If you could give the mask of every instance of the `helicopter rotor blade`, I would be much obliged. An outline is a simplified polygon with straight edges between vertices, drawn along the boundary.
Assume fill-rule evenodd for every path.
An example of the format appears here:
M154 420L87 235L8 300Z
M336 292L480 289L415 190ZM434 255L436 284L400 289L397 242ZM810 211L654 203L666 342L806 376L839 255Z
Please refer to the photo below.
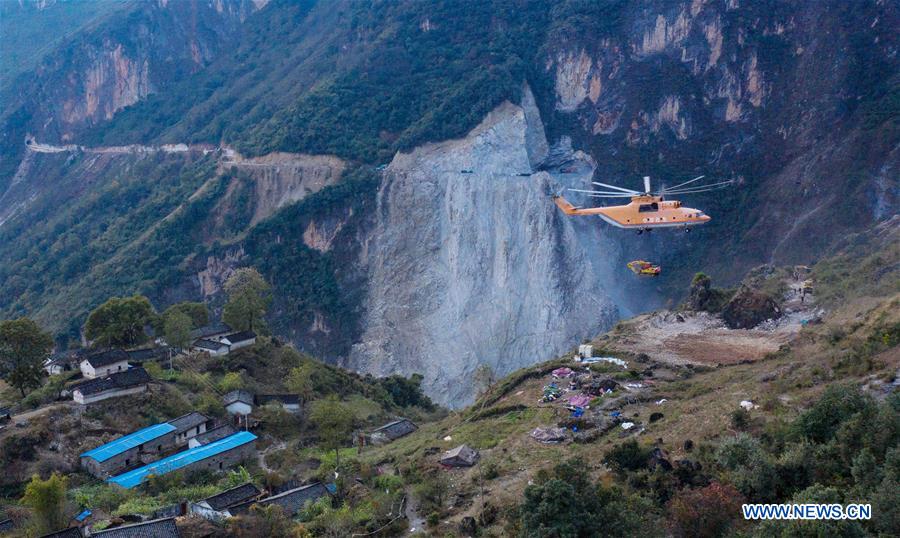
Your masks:
M621 197L631 197L634 195L624 193L593 190L589 190L569 188L568 190L570 191L588 194L597 195L601 195Z
M613 189L618 191L622 191L634 195L641 194L637 191L603 183L592 181L592 184L598 185L604 187Z
M661 192L667 192L675 190L697 181L704 178L706 175L701 175L688 181L671 187L667 187L663 188Z
M675 195L688 194L711 191L723 189L732 184L734 181L726 181L709 185L675 191L667 191L660 194L671 195Z
M665 192L667 193L672 192L691 191L689 190L701 189L714 186L725 185L729 184L734 183L734 180L725 180L721 181L704 185L698 185L685 188L673 189L667 189L660 192Z

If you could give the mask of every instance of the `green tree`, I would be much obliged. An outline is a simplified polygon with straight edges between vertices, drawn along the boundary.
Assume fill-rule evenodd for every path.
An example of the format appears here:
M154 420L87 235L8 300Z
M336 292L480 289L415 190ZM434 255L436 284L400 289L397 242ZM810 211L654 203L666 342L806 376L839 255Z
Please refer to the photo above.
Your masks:
M51 532L63 527L67 520L65 513L65 502L68 483L67 478L54 472L47 480L42 480L38 475L34 475L25 490L22 503L33 510L36 524L41 532Z
M315 401L312 405L310 420L316 428L323 445L327 449L335 449L336 467L340 468L339 449L352 433L354 416L351 409L340 401L334 394L326 398Z
M732 438L727 439L721 443L716 452L715 457L718 464L728 471L727 475L738 491L752 502L772 502L779 490L779 478L774 465L769 456L763 449L759 441L744 432Z
M312 378L314 370L313 364L308 361L304 361L301 365L291 369L286 382L286 386L290 392L296 394L305 401L312 399L314 392L314 382Z
M193 324L191 318L185 313L175 310L164 315L164 338L169 345L177 348L184 349L190 346L191 342L190 334Z
M130 297L115 297L111 298L91 312L86 323L85 332L87 338L93 341L95 345L103 347L130 347L144 342L148 339L143 327L152 319L154 312L150 301L144 296L137 295Z
M271 287L254 267L237 269L226 282L224 287L229 299L223 309L223 320L237 330L252 330L259 327L263 322L263 318L272 300Z
M12 386L18 389L24 398L26 391L40 386L42 375L43 362L52 349L53 345L53 340L51 335L42 331L40 327L33 321L27 318L13 320L0 321L0 375Z
M526 487L524 501L519 510L524 537L557 537L576 538L597 536L599 528L604 536L625 536L652 535L656 526L648 520L653 514L645 501L627 496L617 489L600 486L590 481L590 469L580 460L574 459L556 465L551 472L542 471L537 474L535 484Z
M228 372L223 377L219 384L219 390L224 393L227 393L237 389L243 388L244 384L242 376L239 372Z
M800 416L794 423L796 430L805 437L817 443L823 443L829 440L835 433L843 422L855 414L874 407L872 400L861 392L858 387L837 384L828 387L818 402Z
M169 306L162 314L163 320L173 314L178 313L183 314L189 317L191 322L191 329L195 329L209 324L209 313L205 304L198 302L181 302Z
M805 538L816 538L830 536L837 536L849 538L868 536L862 525L859 521L849 520L779 520L763 522L754 532L754 536L762 537ZM794 495L790 502L795 503L812 503L839 504L847 501L839 488L833 487L827 487L820 484L816 484Z

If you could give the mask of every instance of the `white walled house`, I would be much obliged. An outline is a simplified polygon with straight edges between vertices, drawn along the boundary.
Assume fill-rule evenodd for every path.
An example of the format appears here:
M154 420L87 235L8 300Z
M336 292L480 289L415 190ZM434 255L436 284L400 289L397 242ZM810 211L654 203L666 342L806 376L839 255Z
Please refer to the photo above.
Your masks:
M128 370L128 362L129 358L127 353L120 349L116 349L97 353L91 354L80 362L79 366L83 376L88 379L93 379L108 376L116 373L120 373Z
M235 390L226 394L223 398L223 404L230 415L239 415L246 416L253 412L254 397L251 393L245 390Z
M252 331L240 331L242 332L233 333L225 336L221 341L226 344L228 344L231 351L250 346L255 343L257 335Z
M191 340L207 340L219 342L227 335L234 332L230 326L224 323L214 323L191 331L190 336Z
M193 350L199 353L203 352L207 353L211 356L223 356L228 354L230 350L230 347L228 343L213 340L199 339L193 345Z
M138 367L104 377L91 379L72 387L72 395L75 402L84 405L115 397L120 397L145 392L151 379L148 373L142 368Z

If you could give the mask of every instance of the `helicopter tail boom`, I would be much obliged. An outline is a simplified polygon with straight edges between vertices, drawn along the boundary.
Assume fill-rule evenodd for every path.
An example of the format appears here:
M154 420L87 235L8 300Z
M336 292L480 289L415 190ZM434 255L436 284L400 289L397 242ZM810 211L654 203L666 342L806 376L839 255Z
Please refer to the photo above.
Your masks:
M569 215L579 215L579 210L562 196L554 196L553 199L557 206L562 210L564 214Z

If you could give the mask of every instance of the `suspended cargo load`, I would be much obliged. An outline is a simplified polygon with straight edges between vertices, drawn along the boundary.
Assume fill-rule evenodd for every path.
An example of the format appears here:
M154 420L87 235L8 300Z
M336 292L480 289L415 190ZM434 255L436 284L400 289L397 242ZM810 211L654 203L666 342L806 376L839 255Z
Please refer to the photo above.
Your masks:
M658 276L661 272L661 267L646 261L640 260L636 260L628 263L627 266L631 271L640 276Z

